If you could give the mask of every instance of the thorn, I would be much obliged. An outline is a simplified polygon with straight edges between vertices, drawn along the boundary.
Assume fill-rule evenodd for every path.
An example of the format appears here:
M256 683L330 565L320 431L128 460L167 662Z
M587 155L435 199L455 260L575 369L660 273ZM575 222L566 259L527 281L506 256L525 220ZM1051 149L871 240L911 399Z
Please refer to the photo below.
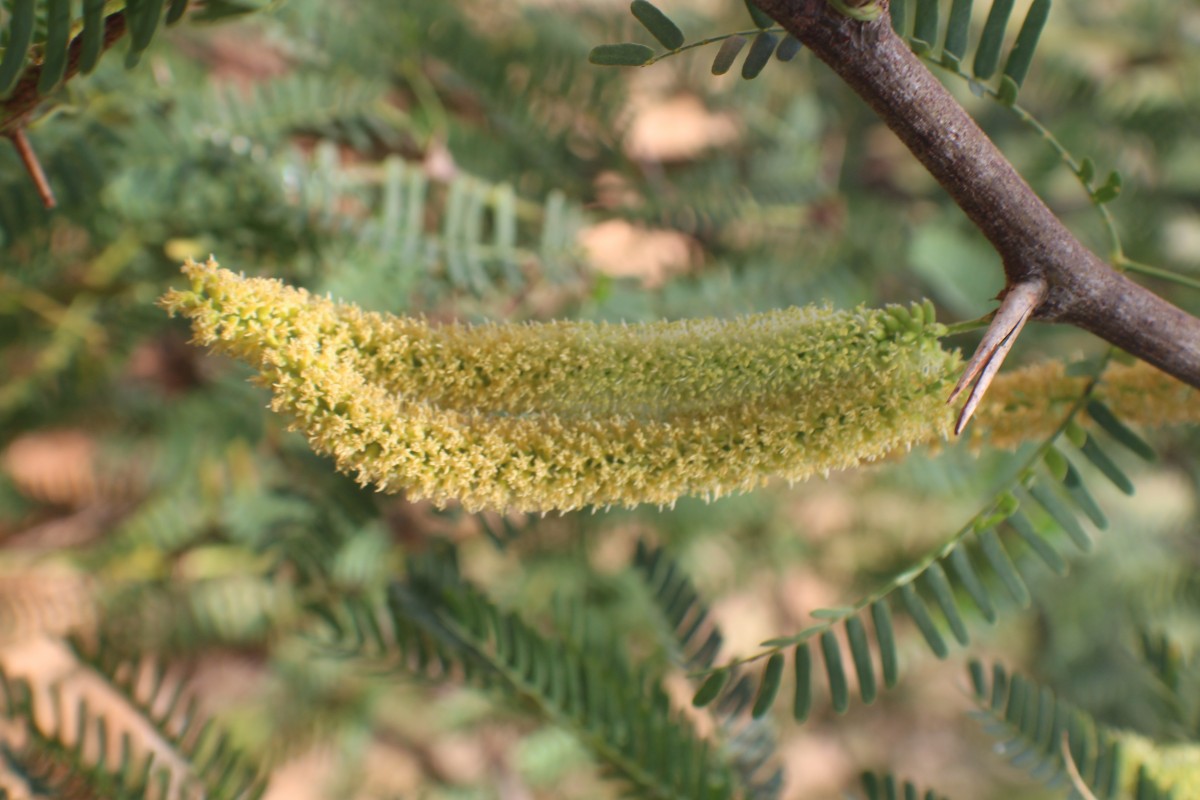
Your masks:
M45 208L49 210L56 208L56 200L40 162L27 137L23 128L18 127L7 134L17 151L18 155L31 177Z
M1045 298L1047 291L1046 281L1039 279L1017 284L1007 292L984 336L947 401L952 404L966 388L973 383L973 387L955 425L955 434L960 435L975 411L1025 324Z
M1096 800L1096 796L1092 793L1080 773L1070 750L1069 735L1067 731L1063 731L1061 743L1061 752L1064 764L1074 788L1084 800Z

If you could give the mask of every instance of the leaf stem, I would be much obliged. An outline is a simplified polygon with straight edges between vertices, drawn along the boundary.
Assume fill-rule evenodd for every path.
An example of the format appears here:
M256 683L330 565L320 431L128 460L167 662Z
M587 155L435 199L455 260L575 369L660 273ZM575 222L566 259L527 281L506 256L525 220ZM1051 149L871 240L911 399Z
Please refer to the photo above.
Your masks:
M676 55L685 51L724 41L737 36L752 37L764 32L785 34L789 33L784 28L778 26L769 28L757 28L727 33L688 43L674 50L669 50L654 56L641 66L648 66L662 60Z
M946 325L946 332L943 338L958 335L987 327L996 315L996 309L982 316L971 320L962 321L954 324Z
M1157 267L1132 260L1120 255L1114 263L1117 268L1173 282L1180 285L1195 289L1200 289L1200 280L1174 271Z

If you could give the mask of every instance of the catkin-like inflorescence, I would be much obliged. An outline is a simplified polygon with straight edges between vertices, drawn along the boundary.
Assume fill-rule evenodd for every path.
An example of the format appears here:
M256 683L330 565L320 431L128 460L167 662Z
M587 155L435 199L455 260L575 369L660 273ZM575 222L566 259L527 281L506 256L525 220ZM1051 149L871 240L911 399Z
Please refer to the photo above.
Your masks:
M972 440L975 445L1014 449L1023 443L1045 438L1053 434L1090 383L1089 376L1069 375L1063 362L1049 361L1010 371L998 376L975 415L972 425ZM1112 363L1104 370L1093 396L1112 410L1121 421L1152 427L1171 424L1200 422L1200 391L1144 362L1138 361L1131 364Z
M1120 755L1121 763L1117 768L1120 779L1122 796L1143 796L1136 791L1139 774L1163 790L1172 793L1151 796L1186 798L1200 797L1200 747L1193 742L1155 742L1143 736L1128 731L1120 731L1113 734L1120 744Z
M791 309L733 319L622 325L570 322L538 324L434 325L424 320L369 313L269 280L240 277L211 262L185 265L192 289L168 293L163 306L190 318L196 342L251 363L274 394L272 409L288 415L316 449L367 484L440 503L459 499L468 509L567 510L590 505L669 504L684 494L711 497L755 488L774 475L792 481L849 467L946 434L952 421L944 402L959 357L939 347L940 327L928 306L874 310Z

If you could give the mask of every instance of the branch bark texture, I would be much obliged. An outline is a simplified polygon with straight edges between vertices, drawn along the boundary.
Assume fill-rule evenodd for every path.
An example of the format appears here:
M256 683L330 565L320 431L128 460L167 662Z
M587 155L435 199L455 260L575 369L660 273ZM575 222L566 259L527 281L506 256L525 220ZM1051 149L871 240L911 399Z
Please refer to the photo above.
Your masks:
M1200 388L1200 321L1114 270L1079 241L1050 210L956 100L892 30L887 12L869 23L842 16L827 0L754 0L827 64L874 109L945 189L1002 256L1008 287L1042 281L1047 287L1045 298L1035 311L1035 319L1071 324L1093 333L1186 382ZM888 0L879 0L886 11Z

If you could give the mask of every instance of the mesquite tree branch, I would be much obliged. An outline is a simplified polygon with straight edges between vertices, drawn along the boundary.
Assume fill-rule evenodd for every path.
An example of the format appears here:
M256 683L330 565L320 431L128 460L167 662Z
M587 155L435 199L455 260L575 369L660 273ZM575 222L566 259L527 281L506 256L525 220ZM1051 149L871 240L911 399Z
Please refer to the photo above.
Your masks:
M7 99L0 102L0 135L11 140L36 187L46 209L53 209L57 204L52 190L37 156L24 130L44 98L37 89L43 69L41 64L36 64L27 69ZM125 13L119 11L106 17L102 49L106 50L118 41L127 30ZM63 80L68 80L79 72L83 51L83 36L76 36L69 44Z
M42 71L41 64L35 64L27 69L6 100L0 101L0 135L8 136L17 128L24 128L44 98L37 90ZM102 49L106 50L116 43L126 32L127 26L124 12L118 11L106 17ZM80 70L83 48L82 36L77 36L69 43L66 65L63 78L64 82L75 76Z
M1033 315L1035 319L1074 325L1097 335L1192 385L1200 388L1200 321L1120 274L1082 244L1054 215L956 100L892 30L887 12L870 22L851 19L837 11L828 0L755 0L756 4L783 25L861 96L934 176L1001 255L1008 289L1045 283L1045 295ZM886 12L888 0L877 0Z

